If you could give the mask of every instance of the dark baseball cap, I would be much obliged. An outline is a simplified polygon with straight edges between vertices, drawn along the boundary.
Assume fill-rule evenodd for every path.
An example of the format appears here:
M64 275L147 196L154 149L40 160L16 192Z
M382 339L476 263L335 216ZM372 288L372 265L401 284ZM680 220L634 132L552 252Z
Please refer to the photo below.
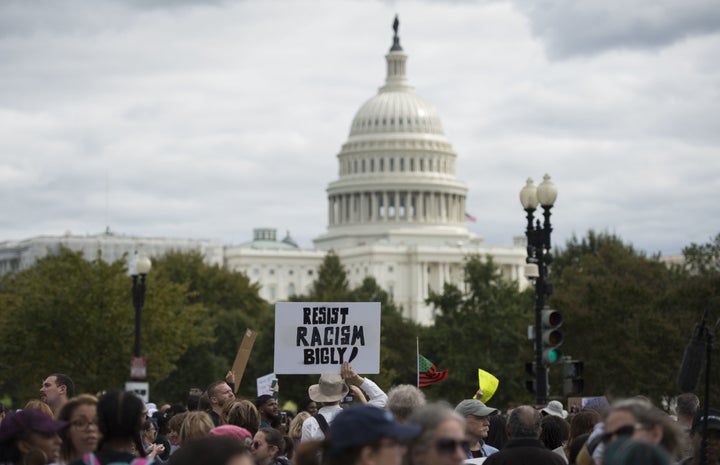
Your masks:
M40 410L34 409L24 409L10 414L4 418L0 424L0 442L10 441L23 431L29 431L48 434L55 433L62 430L68 426L68 422L54 419Z
M408 439L417 436L421 430L420 425L398 423L390 412L376 407L363 405L353 405L346 408L336 416L329 426L329 438L331 442L330 455L336 455L347 449L358 446L368 445L384 437L399 439Z
M720 430L720 410L713 408L709 408L707 417L708 421L708 430ZM699 432L703 430L705 416L702 408L695 416L692 425L692 431Z

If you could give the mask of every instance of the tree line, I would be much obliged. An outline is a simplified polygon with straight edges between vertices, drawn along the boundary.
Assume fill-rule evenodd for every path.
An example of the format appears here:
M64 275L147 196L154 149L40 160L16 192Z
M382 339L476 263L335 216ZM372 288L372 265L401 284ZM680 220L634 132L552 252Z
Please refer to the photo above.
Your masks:
M546 302L564 315L562 352L584 362L585 395L617 397L642 394L656 401L679 393L674 380L692 329L707 306L713 324L720 314L720 234L705 244L691 244L684 249L685 265L669 266L627 244L615 235L590 231L584 239L572 238L556 252L549 279L555 290ZM479 367L501 379L499 389L491 403L499 407L533 402L534 396L525 390L525 363L533 360L533 343L527 338L528 326L534 323L534 290L519 290L516 284L504 279L490 257L472 255L465 258L463 287L446 283L441 292L431 292L427 302L434 307L435 320L431 326L421 326L403 317L402 310L371 276L352 289L343 266L336 254L327 254L308 293L290 297L294 301L370 301L382 303L381 372L371 377L385 390L398 383L416 383L416 339L420 340L420 353L450 374L443 382L423 389L429 397L455 402L474 395ZM81 393L123 386L128 379L134 339L134 316L126 261L86 260L81 253L66 249L38 260L31 268L0 278L0 392L17 406L37 396L42 378L52 372L68 373ZM171 252L153 261L142 318L142 355L147 358L151 398L158 402L184 402L190 387L202 387L223 376L231 366L246 328L254 329L258 335L240 387L240 396L255 397L255 379L273 371L274 306L259 297L259 288L244 274L204 263L202 254ZM280 376L281 400L299 400L307 395L307 386L316 382L317 376ZM550 397L562 397L561 367L553 366L550 372ZM712 398L717 398L720 373L712 373Z

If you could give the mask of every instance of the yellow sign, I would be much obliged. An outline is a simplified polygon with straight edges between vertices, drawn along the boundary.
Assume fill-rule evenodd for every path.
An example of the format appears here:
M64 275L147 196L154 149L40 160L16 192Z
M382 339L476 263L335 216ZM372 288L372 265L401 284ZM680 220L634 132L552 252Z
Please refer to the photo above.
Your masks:
M499 380L495 376L488 372L482 369L478 369L478 378L479 388L482 392L481 402L486 403L490 400L497 390L499 384Z

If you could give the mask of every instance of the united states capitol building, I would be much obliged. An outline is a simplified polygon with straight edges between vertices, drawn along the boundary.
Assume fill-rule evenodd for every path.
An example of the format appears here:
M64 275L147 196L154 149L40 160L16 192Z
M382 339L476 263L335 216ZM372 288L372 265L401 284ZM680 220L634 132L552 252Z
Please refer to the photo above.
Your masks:
M338 155L339 177L327 186L327 231L314 240L314 249L301 249L288 234L280 240L275 229L255 228L253 240L239 245L223 245L200 240L131 237L107 233L91 236L45 236L0 243L0 274L30 267L37 259L65 248L83 251L87 259L101 258L110 262L137 253L159 256L171 250L201 252L207 263L243 273L261 286L260 295L271 303L308 290L326 253L332 249L345 267L351 287L358 286L366 276L373 276L409 318L425 324L433 323L433 310L424 303L431 290L441 292L446 281L463 288L464 258L470 254L490 255L505 277L523 287L527 284L523 274L526 254L524 238L514 238L514 244L501 247L488 247L466 227L466 184L455 176L456 153L445 136L440 117L432 105L416 94L407 77L407 55L402 49L396 28L392 46L385 57L387 62L385 83L376 94L360 107L350 125L350 132Z

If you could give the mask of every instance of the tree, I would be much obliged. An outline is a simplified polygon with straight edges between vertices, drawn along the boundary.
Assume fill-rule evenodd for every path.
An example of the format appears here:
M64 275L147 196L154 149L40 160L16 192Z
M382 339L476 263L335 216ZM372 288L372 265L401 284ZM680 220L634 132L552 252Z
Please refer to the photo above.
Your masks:
M437 315L434 326L424 329L424 336L421 340L420 352L437 365L440 370L449 369L449 374L446 380L425 389L429 396L442 398L455 402L472 396L477 388L477 369L482 368L500 379L499 389L493 400L494 404L523 400L530 397L524 386L524 363L531 360L532 346L526 337L528 324L532 319L532 296L530 292L520 292L516 283L505 281L489 256L484 259L477 255L466 256L465 271L465 289L461 290L453 284L445 283L442 294L431 292L427 302L436 308Z
M363 302L381 302L381 331L380 374L372 379L379 385L387 389L394 385L403 383L416 384L416 339L420 331L420 325L404 317L401 312L386 292L379 286L374 278L366 277L360 286L352 290L352 301Z
M691 245L684 248L683 251L686 266L689 271L701 275L716 274L720 273L720 233L718 233L711 242L704 244L691 243Z
M647 258L615 237L606 234L596 235L592 232L580 243L575 237L557 255L557 262L565 266L555 268L554 289L551 304L563 313L564 321L562 329L565 334L563 353L584 361L585 395L627 396L641 394L659 401L662 396L676 394L675 378L689 330L678 325L689 315L673 295L683 286L687 285L688 275L669 268L655 258Z
M131 285L125 260L108 263L99 258L92 261L85 260L82 253L63 249L56 254L40 259L29 269L5 276L0 282L0 369L3 374L0 387L17 401L38 396L38 386L43 377L53 372L64 372L73 378L78 392L94 392L124 385L129 378L129 368L134 342L134 312L130 291ZM173 368L173 364L191 345L201 343L210 337L210 330L203 324L207 308L189 301L187 288L149 274L145 304L142 316L142 354L148 359L148 381L152 383L167 376Z
M271 323L273 315L269 304L260 297L258 285L252 283L244 273L225 270L217 265L207 265L202 254L198 252L170 252L154 261L153 275L184 286L188 289L189 301L207 307L207 314L203 324L211 328L212 336L199 344L189 346L170 375L155 386L154 394L157 398L177 401L186 399L189 387L204 388L216 379L223 379L232 365L246 329L254 329L257 334L251 357L242 380L242 393L255 393L255 378L272 371L272 349L268 352L268 341L272 341L273 336Z

